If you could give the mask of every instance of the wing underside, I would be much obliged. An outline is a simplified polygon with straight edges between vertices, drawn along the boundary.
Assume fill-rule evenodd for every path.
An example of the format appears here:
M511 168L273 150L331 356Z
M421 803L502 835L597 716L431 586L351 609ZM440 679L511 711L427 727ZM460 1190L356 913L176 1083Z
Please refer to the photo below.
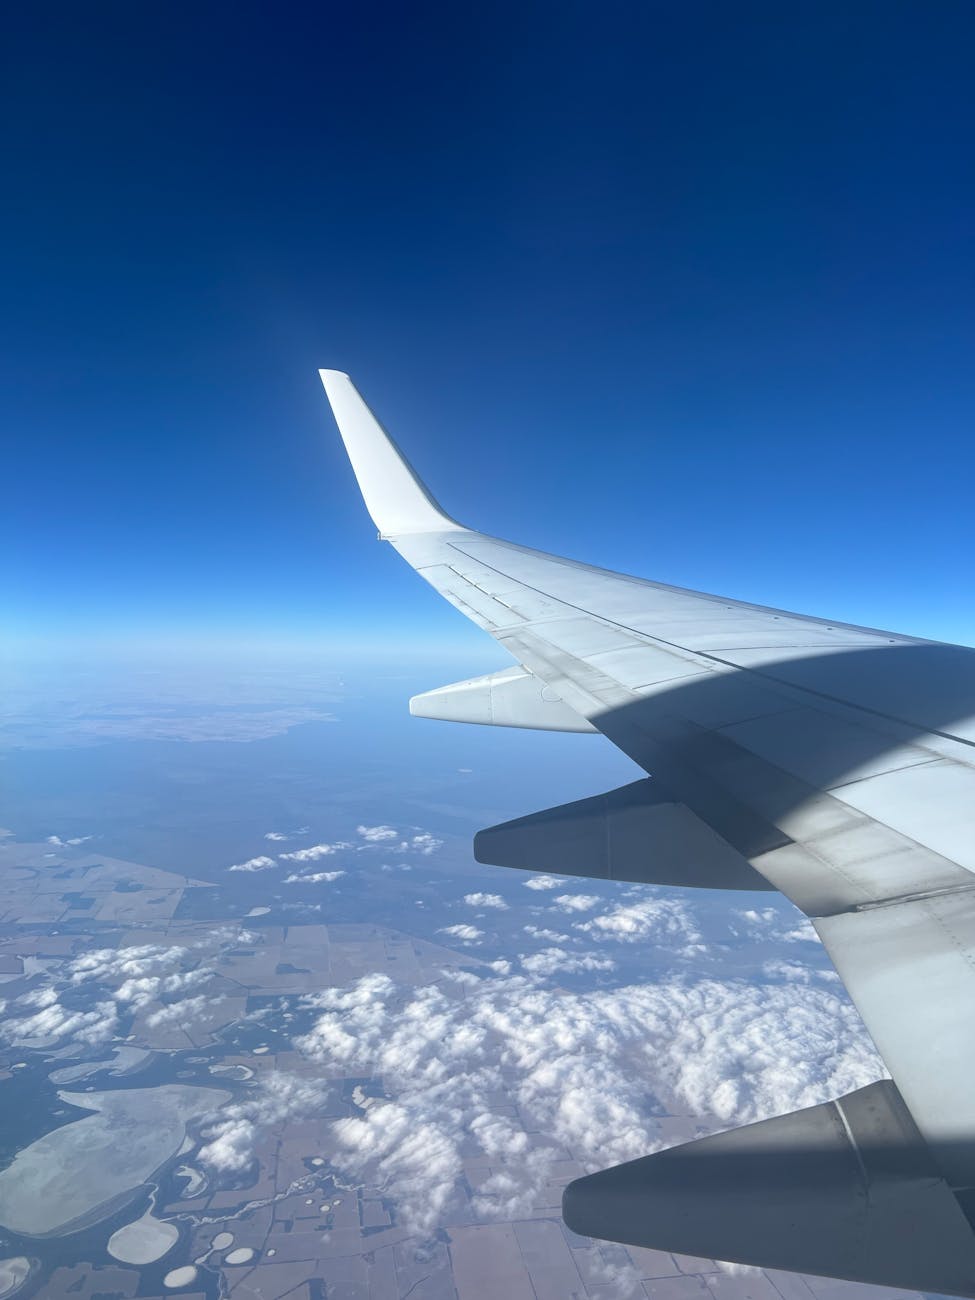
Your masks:
M500 725L601 732L647 772L649 780L483 831L474 843L478 860L510 866L671 885L780 889L812 919L890 1071L892 1080L820 1107L672 1149L578 1181L567 1189L564 1215L578 1231L635 1244L847 1278L975 1296L975 1240L969 1220L975 1185L975 1054L971 1039L975 965L975 651L812 618L606 572L479 534L445 515L343 374L324 370L321 376L370 512L380 532L433 587L510 652L514 668L417 696L410 709L421 716ZM790 1213L802 1233L782 1227Z

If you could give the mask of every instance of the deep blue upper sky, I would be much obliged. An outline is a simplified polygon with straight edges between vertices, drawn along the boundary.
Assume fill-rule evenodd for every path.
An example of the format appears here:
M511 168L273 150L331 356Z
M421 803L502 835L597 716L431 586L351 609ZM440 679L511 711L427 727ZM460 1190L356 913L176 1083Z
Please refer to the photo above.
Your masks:
M20 6L6 13L2 55L4 306L2 364L7 439L3 520L8 622L15 634L63 638L388 638L466 642L463 622L372 537L319 386L317 366L347 369L453 515L498 534L653 578L922 635L973 641L973 278L975 9L967 1L820 3L393 5Z

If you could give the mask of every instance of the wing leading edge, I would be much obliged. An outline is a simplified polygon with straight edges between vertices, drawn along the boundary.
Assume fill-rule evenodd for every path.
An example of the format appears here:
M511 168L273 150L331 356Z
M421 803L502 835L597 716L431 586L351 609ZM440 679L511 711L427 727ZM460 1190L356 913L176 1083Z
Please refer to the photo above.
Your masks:
M975 1049L970 1042L975 973L975 659L973 650L756 606L609 572L505 542L467 528L445 515L343 373L320 372L366 504L379 532L435 589L512 653L518 667L416 697L410 709L425 717L604 733L654 779L489 829L474 842L478 860L531 869L554 865L576 874L655 883L780 889L811 917L877 1044L894 1080L818 1108L679 1147L578 1181L567 1189L563 1213L577 1231L639 1245L975 1297ZM726 1231L734 1180L747 1189L748 1216L767 1219L768 1232ZM803 1222L802 1247L778 1226L785 1168L798 1180L790 1203ZM829 1166L809 1155L812 1134L840 1132ZM705 1195L700 1173L718 1169L726 1198ZM905 1265L904 1234L910 1235L917 1267Z

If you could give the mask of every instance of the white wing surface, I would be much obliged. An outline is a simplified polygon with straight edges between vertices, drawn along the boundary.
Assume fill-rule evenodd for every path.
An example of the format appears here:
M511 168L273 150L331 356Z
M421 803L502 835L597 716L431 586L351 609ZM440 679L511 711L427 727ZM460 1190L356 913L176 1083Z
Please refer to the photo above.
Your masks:
M975 894L975 650L775 610L600 570L479 534L445 516L344 375L320 372L369 511L381 534L430 584L512 653L515 668L418 696L410 708L426 717L604 733L653 779L493 828L478 835L474 850L483 862L653 883L779 889L811 917L894 1079L821 1107L693 1143L580 1180L568 1187L563 1212L575 1230L634 1244L975 1297L975 1085ZM783 1213L803 1228L788 1234Z

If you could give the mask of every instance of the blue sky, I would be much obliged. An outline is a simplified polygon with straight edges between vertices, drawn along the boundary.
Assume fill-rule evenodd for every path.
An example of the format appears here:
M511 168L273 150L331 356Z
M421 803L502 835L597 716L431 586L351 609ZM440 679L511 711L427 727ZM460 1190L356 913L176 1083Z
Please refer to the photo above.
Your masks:
M972 7L948 3L321 6L274 11L270 5L19 7L5 19L2 375L8 448L2 524L8 634L61 646L118 641L388 643L472 646L480 637L373 538L318 384L318 366L347 369L453 515L492 532L614 568L792 609L973 643L972 599L973 209Z

